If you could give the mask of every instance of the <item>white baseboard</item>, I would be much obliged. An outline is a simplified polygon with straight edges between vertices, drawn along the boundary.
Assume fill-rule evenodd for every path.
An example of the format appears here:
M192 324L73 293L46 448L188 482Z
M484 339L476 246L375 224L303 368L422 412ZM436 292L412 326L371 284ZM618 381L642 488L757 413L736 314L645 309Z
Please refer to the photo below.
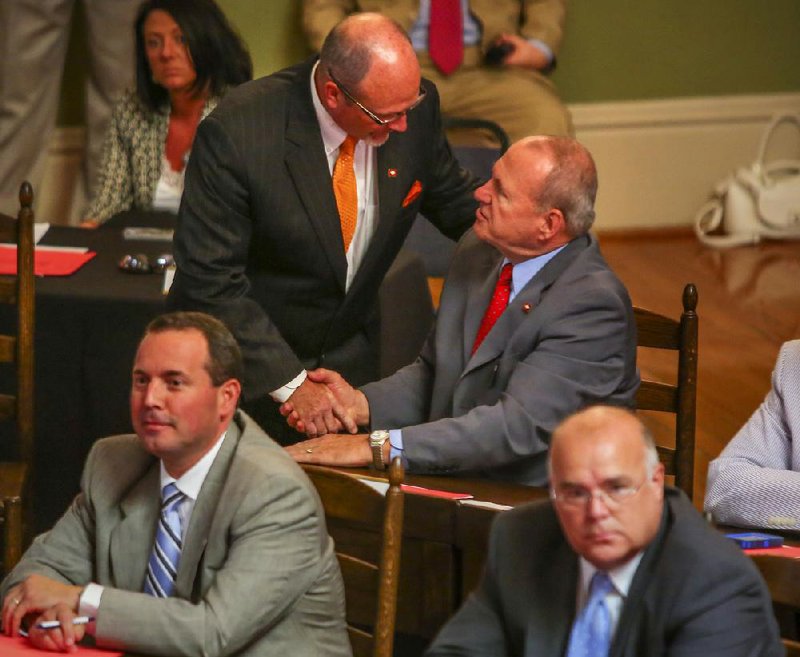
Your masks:
M760 139L765 127L775 113L800 111L800 93L751 96L737 96L582 104L570 105L578 139L589 148L596 160L599 178L596 229L603 230L657 228L692 225L695 213L706 199L714 185L732 171L755 160ZM800 142L791 139L779 146L779 153L799 159Z
M597 230L607 230L674 227L688 225L716 182L735 169L754 161L762 132L774 113L800 111L800 93L750 96L736 96L579 104L570 105L578 138L589 148L597 162L600 182L597 206ZM83 154L83 129L78 126L57 129L51 143L40 195L38 216L65 223L77 221L84 204L81 165ZM790 140L782 146L796 159L800 143Z

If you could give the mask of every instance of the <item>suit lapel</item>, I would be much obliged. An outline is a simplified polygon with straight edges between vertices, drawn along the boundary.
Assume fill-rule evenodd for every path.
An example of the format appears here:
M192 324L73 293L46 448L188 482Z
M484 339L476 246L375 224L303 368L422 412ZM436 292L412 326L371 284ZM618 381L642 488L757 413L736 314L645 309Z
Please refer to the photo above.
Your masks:
M626 654L626 649L631 641L632 634L638 632L642 624L642 617L645 612L644 599L651 586L655 586L657 580L654 576L654 571L660 560L663 547L670 524L670 510L668 505L665 501L659 528L656 536L647 548L637 569L625 600L609 654L613 657L620 657Z
M111 574L116 588L134 591L142 591L147 564L154 540L157 520L160 512L159 469L158 460L153 459L152 465L121 502L120 507L122 518L117 527L111 532L109 545Z
M494 249L487 249L483 259L474 264L474 275L471 280L466 294L467 298L464 319L464 329L462 338L463 362L471 365L472 356L471 351L482 319L490 302L499 274L499 267L502 260L502 255Z
M339 218L319 126L310 95L310 66L299 76L287 101L286 151L285 162L299 197L319 238L320 244L333 270L341 289L345 288L347 263L344 251Z
M501 315L473 357L469 359L464 374L495 358L504 351L510 338L524 321L534 312L541 300L542 295L561 275L580 253L588 247L591 241L589 236L581 236L571 241L530 280L527 284L515 297L513 301ZM489 292L485 302L471 335L473 340L484 311L489 302L498 274L495 267L492 274L481 288L476 298L485 294L488 286ZM522 311L525 304L532 309L528 312ZM473 345L470 341L468 349Z
M392 134L386 143L377 149L375 171L379 209L378 217L369 245L351 286L351 290L357 289L375 275L376 269L387 269L391 262L385 262L387 251L395 252L388 246L399 239L398 235L405 235L404 228L397 220L402 208L402 203L414 180L415 169L407 151L402 134Z
M559 657L564 654L567 644L576 605L578 570L578 559L574 552L564 543L554 554L554 558L546 565L541 581L541 590L532 595L533 599L546 601L546 603L531 610L527 630L526 647L526 657Z
M226 481L229 467L238 445L240 437L240 430L236 422L232 421L229 426L223 443L203 483L183 538L183 548L178 568L174 596L191 600L199 564L206 548L209 532L218 507L221 502L221 493Z

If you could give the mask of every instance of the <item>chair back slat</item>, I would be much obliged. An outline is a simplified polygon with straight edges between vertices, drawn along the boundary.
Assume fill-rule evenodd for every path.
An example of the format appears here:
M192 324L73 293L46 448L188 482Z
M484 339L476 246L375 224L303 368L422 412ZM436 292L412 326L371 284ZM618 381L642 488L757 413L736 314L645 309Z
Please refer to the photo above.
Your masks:
M690 283L685 286L682 299L683 311L678 320L638 307L633 308L637 330L637 347L676 351L677 374L675 383L643 379L636 396L636 410L665 412L675 414L675 436L674 447L658 445L659 454L667 474L675 476L675 484L692 499L693 495L696 413L698 332L698 317L696 311L698 296L695 285Z
M404 500L402 490L403 470L398 458L389 467L389 484L385 495L358 478L343 472L318 466L304 465L304 470L314 484L321 499L330 531L336 538L336 551L345 587L348 630L354 657L392 657L398 588Z
M13 306L16 319L14 334L0 335L0 361L13 363L16 371L14 394L0 394L0 417L15 419L15 440L13 461L0 463L0 523L2 531L0 535L4 572L10 570L20 558L24 541L24 518L30 518L31 508L28 482L32 476L34 428L33 393L34 369L33 350L35 331L34 312L35 306L34 287L33 190L27 181L20 188L20 209L17 220L0 214L0 241L16 244L16 274L0 276L0 303Z

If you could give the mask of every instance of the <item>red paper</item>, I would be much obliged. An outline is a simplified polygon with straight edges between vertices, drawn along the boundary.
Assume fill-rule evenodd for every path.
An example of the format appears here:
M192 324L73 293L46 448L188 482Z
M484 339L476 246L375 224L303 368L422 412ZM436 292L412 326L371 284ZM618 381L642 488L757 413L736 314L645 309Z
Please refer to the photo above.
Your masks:
M473 495L466 493L460 493L422 487L412 485L402 484L401 489L406 493L422 495L440 498L457 500L473 498Z
M67 276L74 273L95 256L95 252L83 252L55 250L37 246L35 250L34 261L34 273L38 276ZM0 275L16 275L17 261L16 246L2 245L0 249Z
M21 637L9 637L5 635L0 635L0 654L3 657L32 657L36 655L47 655L50 657L65 653L57 653L50 651L39 649L32 646L27 638ZM81 646L77 646L77 650L68 654L80 657L122 657L123 653L119 651L111 651Z
M756 548L743 550L748 556L758 555L765 555L783 558L792 558L796 559L800 558L800 547L784 545L780 547L770 548Z

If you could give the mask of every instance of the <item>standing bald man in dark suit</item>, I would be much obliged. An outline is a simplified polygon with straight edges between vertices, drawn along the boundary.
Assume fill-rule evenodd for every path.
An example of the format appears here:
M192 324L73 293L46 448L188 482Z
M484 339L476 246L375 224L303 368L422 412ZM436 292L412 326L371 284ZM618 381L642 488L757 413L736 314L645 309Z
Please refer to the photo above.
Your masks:
M306 368L332 367L359 384L378 378L378 288L419 211L449 236L457 239L474 220L473 179L459 167L441 131L438 97L435 87L421 78L416 56L403 29L376 13L346 18L328 37L318 60L311 60L235 89L199 127L187 173L175 242L178 269L169 301L173 308L204 310L222 319L232 330L245 356L244 405L275 438L287 442L300 437L285 426L275 403L290 400L314 436L342 427L335 413L337 401L325 386L306 379ZM338 156L349 135L357 140L353 157L358 197L357 220L352 242L343 235L331 178Z

